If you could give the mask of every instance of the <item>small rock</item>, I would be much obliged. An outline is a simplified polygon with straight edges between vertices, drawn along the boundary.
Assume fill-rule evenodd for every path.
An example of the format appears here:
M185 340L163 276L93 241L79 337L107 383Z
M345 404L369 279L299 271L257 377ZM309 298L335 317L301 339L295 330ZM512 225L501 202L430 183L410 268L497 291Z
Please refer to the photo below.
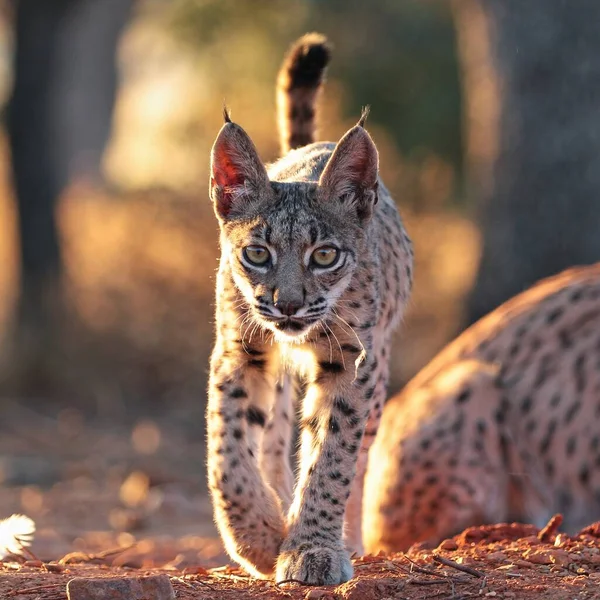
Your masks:
M189 566L183 569L183 575L200 575L204 576L208 575L208 573L207 569L201 566Z
M128 577L110 578L73 578L67 584L67 596L69 600L175 600L175 595L170 580L166 574L151 576L126 578Z
M589 577L590 580L595 580L600 581L600 572L592 572L594 573L590 573L588 577Z
M327 590L314 588L306 592L305 600L318 600L329 599L333 598L332 593Z
M399 592L403 589L406 584L405 580L395 577L382 577L384 578L373 579L355 578L336 588L336 594L327 598L342 597L346 600L364 600L378 598L397 597Z
M544 551L532 551L528 550L523 557L529 562L534 564L547 565L552 563L551 557L549 553Z
M23 563L23 566L28 567L38 568L41 567L44 563L40 560L28 560Z
M568 554L571 561L572 562L577 562L581 560L582 558L581 554L580 553L576 553L572 552Z
M408 550L406 554L415 554L423 551L432 550L436 548L435 543L429 540L414 543Z
M504 552L498 551L490 553L487 557L486 557L489 562L496 563L501 563L507 560L507 556Z
M533 568L533 564L530 562L526 560L520 559L515 559L517 558L513 559L512 560L513 565L523 568Z
M540 539L535 535L530 535L532 536L527 536L523 538L521 538L521 542L525 542L529 544L530 545L539 545L540 543Z
M457 543L454 540L450 539L445 539L439 544L438 549L450 551L455 551L458 547Z
M571 561L567 552L563 550L554 550L549 552L551 563L561 566L567 566Z

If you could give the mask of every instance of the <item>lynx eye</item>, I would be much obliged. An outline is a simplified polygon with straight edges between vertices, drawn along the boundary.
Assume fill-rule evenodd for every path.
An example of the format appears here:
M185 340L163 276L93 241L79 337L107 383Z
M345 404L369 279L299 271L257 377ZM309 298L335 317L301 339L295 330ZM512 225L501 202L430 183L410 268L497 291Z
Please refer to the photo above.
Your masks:
M262 246L256 245L251 245L244 248L243 252L245 257L248 262L254 265L259 266L263 266L269 261L270 257L270 253L268 249Z
M337 249L333 247L328 246L324 246L316 249L312 254L311 258L314 265L318 267L328 267L333 265L337 261L339 253Z

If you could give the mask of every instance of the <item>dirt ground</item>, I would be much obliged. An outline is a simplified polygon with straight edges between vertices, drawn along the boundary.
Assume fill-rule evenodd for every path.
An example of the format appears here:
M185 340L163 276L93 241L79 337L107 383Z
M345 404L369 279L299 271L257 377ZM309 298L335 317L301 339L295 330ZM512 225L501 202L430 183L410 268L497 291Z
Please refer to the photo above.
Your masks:
M66 583L75 577L100 578L112 577L137 578L153 574L167 574L179 599L279 598L284 599L438 599L494 598L566 600L600 599L600 523L571 538L552 526L541 532L530 525L500 525L471 528L434 548L415 546L407 553L356 558L354 579L338 587L307 587L293 582L277 585L273 582L255 580L228 564L212 523L203 476L203 435L189 418L160 423L144 420L132 426L90 425L72 410L52 419L16 410L7 412L0 429L0 518L23 512L35 520L38 529L29 555L0 561L0 597L27 600L66 600Z
M66 583L74 577L101 578L117 576L127 578L163 573L169 577L177 597L181 599L243 599L264 598L364 600L377 599L430 599L497 598L565 600L600 598L600 538L600 523L574 538L552 533L546 541L540 541L539 531L532 526L511 524L471 528L433 549L413 549L406 554L392 554L388 556L368 556L354 559L355 575L351 581L336 587L307 587L293 582L277 585L270 581L253 580L238 569L228 566L207 569L201 565L176 566L172 564L150 569L137 566L128 566L120 552L94 556L75 554L47 564L34 560L23 562L6 561L0 564L0 598L59 600L66 598Z

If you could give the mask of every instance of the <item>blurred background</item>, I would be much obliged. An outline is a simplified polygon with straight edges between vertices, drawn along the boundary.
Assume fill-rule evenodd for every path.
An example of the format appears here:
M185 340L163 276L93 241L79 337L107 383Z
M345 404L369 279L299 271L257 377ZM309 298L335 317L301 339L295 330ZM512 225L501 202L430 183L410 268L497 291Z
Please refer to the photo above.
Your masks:
M592 0L532 0L525 5L517 0L281 0L242 2L228 0L6 0L0 3L0 313L0 514L25 511L40 525L39 552L53 555L71 548L94 548L143 540L122 561L221 560L205 496L203 418L208 360L213 338L213 287L218 258L217 226L207 194L209 150L222 122L222 101L253 138L265 162L277 158L274 100L275 75L288 45L310 29L326 33L335 47L321 108L319 139L336 140L355 122L363 104L372 105L368 126L380 150L382 176L397 202L416 248L416 279L411 305L393 355L392 392L397 390L464 327L538 279L573 265L600 260L600 38L597 34L600 4Z

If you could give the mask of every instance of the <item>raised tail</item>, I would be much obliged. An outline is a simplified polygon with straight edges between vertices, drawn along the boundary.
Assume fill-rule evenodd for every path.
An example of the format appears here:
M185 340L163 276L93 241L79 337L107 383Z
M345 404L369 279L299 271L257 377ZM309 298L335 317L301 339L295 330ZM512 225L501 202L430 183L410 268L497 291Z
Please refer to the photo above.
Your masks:
M281 151L282 155L292 149L304 146L315 141L315 104L324 79L325 71L330 58L330 47L324 35L309 32L294 43L285 58L279 73L277 83L277 112Z

